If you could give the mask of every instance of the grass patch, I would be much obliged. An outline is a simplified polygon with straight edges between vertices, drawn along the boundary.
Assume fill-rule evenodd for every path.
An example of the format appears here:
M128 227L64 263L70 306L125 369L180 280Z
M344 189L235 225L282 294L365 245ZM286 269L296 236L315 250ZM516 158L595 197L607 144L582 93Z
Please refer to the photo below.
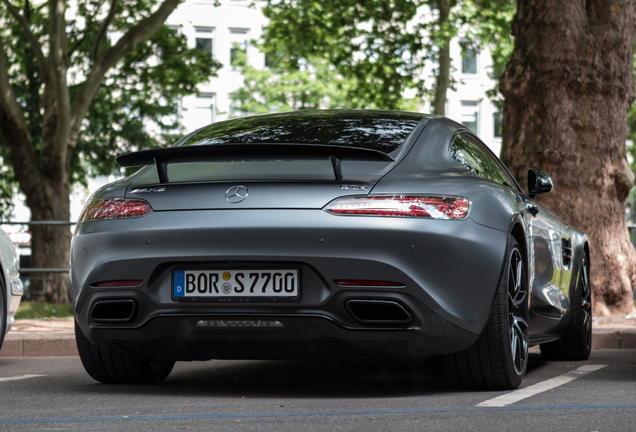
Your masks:
M73 317L73 306L70 304L54 304L43 302L39 302L21 301L14 319L54 318L64 318Z

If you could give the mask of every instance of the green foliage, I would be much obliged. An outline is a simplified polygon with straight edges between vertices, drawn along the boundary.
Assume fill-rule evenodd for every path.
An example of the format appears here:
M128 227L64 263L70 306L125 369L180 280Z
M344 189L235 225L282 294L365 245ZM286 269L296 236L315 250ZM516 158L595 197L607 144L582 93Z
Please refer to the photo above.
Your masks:
M110 173L119 169L113 157L119 153L167 145L184 135L178 112L179 99L183 96L197 92L196 85L209 79L220 66L210 52L187 47L186 37L164 26L150 38L138 44L135 51L126 57L118 67L110 72L94 98L85 121L86 127L77 144L77 151L72 162L74 181L81 181L88 175L92 176Z
M421 63L415 59L415 54L421 52L425 44L422 34L408 25L417 17L420 1L400 0L386 1L364 0L327 0L319 2L308 0L265 0L264 14L271 20L265 29L263 49L268 55L278 56L280 67L289 72L309 70L326 64L333 68L343 80L349 81L344 89L347 100L358 101L361 106L388 109L398 109L404 89L416 87L422 72Z
M471 0L464 3L463 14L463 19L467 24L468 33L466 37L475 42L482 48L489 49L493 62L493 68L489 73L490 77L497 81L497 85L486 93L499 110L503 110L503 97L499 91L498 82L512 54L514 47L514 39L512 35L511 27L516 9L516 0Z
M180 124L178 106L180 97L195 93L197 84L207 81L221 65L213 59L211 53L187 47L187 38L164 25L151 37L138 43L134 51L108 72L102 85L93 99L87 116L84 120L75 151L71 153L71 181L85 183L86 176L119 172L113 156L123 152L155 147L173 142L184 133ZM44 86L35 56L21 27L9 14L5 7L0 7L0 18L3 23L0 33L10 69L10 81L22 106L36 150L41 147L45 131L44 104ZM75 3L75 15L67 11L68 60L70 65L67 76L72 99L93 65L95 43L110 2L87 0L80 0ZM158 0L118 0L116 15L108 28L108 34L120 36L141 19L150 15L158 6ZM14 0L13 3L29 21L31 29L46 51L48 34L48 4L44 2L34 5L26 0ZM0 214L4 208L3 199L17 185L9 159L6 142L0 136L0 156L4 159L0 184ZM110 47L114 41L105 36L100 47L102 51Z
M466 45L492 48L495 63L493 78L499 77L512 51L510 24L515 8L515 0L447 0L446 6L451 8L446 21L439 19L442 0L326 0L319 2L307 0L264 0L264 14L271 20L265 30L261 47L273 65L269 70L260 72L248 67L244 69L245 87L235 94L234 110L253 113L318 107L399 109L420 110L422 97L434 95L434 85L425 79L424 68L430 63L437 76L440 49L448 40L461 34L466 37ZM418 98L407 100L402 96L407 89L417 90Z
M250 66L243 67L244 86L234 93L231 106L233 113L241 115L313 109L344 109L381 108L364 99L351 97L352 80L346 80L324 61L314 66L308 66L300 70L288 71L280 67L274 67L264 70L258 70ZM422 102L419 98L411 99L401 98L397 103L396 109L411 111L417 111Z
M55 318L66 318L73 317L73 308L72 304L55 304L43 302L37 302L21 301L15 316L15 319Z

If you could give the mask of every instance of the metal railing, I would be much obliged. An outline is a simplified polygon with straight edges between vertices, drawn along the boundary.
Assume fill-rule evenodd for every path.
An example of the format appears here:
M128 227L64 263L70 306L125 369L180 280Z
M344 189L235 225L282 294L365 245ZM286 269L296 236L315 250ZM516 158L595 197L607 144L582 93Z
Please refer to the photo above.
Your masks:
M70 272L68 268L34 268L31 267L27 268L20 268L18 273L28 275L33 274L36 276L28 276L29 280L42 280L42 286L41 290L33 291L29 289L29 284L25 284L25 296L27 297L33 294L46 294L46 289L47 281L51 280L54 278L44 275L52 274L55 278L61 274ZM36 226L40 225L61 226L72 226L76 224L76 222L64 221L48 221L30 221L26 222L18 221L4 221L0 222L0 225L27 225Z

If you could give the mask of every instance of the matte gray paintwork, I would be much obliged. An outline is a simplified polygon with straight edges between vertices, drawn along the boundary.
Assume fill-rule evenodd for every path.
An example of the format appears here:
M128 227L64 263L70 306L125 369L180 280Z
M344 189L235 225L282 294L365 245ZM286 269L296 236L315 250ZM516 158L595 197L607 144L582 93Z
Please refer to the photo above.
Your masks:
M79 226L72 247L72 297L77 308L82 308L82 297L89 291L114 291L110 289L89 288L89 284L112 279L115 271L118 279L138 279L149 280L157 265L164 262L178 263L249 262L302 262L312 266L325 281L323 288L333 292L341 290L333 281L337 279L368 279L391 280L406 284L406 288L395 289L414 296L441 317L475 334L481 332L493 298L482 293L492 291L499 277L499 269L495 272L472 257L478 256L501 265L507 234L478 225L471 221L440 221L400 218L376 218L335 216L319 210L213 210L211 211L159 212L137 219L87 222ZM161 304L171 305L171 280L169 274L143 290L151 291L153 300ZM302 287L300 304L304 305L314 285ZM451 271L457 261L463 263L464 272ZM280 304L280 308L295 307L299 304ZM317 304L325 299L316 298Z
M474 176L457 162L448 151L453 136L466 128L448 119L430 117L423 120L396 155L394 163L369 165L365 173L364 163L343 163L344 180L311 182L255 181L204 182L162 185L166 192L132 194L133 189L157 183L156 171L151 167L96 192L95 197L135 197L148 200L156 212L138 219L93 221L78 225L71 248L71 291L81 328L94 343L101 344L122 334L116 327L92 324L89 315L90 305L98 299L131 296L141 301L139 318L123 328L144 328L172 316L231 314L241 316L259 314L320 318L337 327L378 332L378 343L386 338L385 331L357 323L345 310L343 301L349 297L395 299L415 314L415 321L402 330L420 334L420 347L436 352L455 352L467 347L477 338L488 319L494 293L500 277L510 232L522 236L517 240L524 245L532 289L531 340L532 344L559 338L570 320L569 302L578 279L579 265L588 237L554 217L550 211L516 189ZM302 269L301 299L295 302L260 303L256 302L177 302L171 298L171 270L185 266L221 268L238 265L253 266L261 263L277 267L293 263ZM337 216L320 209L336 197L366 193L452 195L466 197L472 202L467 220L453 221L402 218ZM538 243L551 233L571 237L573 252L570 268L559 267L560 242L548 242L550 259L559 278L547 282L534 275ZM335 279L375 279L402 282L406 288L387 289L347 288L336 285ZM96 282L115 279L141 279L145 282L138 288L122 290L90 287ZM225 190L242 183L251 191L247 199L237 205L225 201ZM367 191L343 190L341 185L352 184L368 187ZM539 206L537 217L528 212L527 204ZM198 333L192 329L182 334L197 338ZM356 339L352 332L349 343Z

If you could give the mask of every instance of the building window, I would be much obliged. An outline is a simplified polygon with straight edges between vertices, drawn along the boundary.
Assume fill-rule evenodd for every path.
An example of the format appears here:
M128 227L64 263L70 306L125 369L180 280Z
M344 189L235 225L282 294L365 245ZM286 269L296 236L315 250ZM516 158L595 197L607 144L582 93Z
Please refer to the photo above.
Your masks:
M499 112L495 112L493 116L494 126L494 137L497 138L501 138L502 136L503 113Z
M214 57L214 28L206 27L195 27L195 48L205 51L209 51Z
M230 41L231 45L230 52L230 64L234 67L238 67L242 66L245 62L247 57L247 50L249 42L249 31L242 29L230 29Z
M478 135L479 131L478 129L479 119L479 102L475 101L461 101L461 123Z
M215 121L215 103L216 95L213 93L201 93L196 97L195 116L196 128L206 126Z
M477 74L477 53L476 49L472 48L465 48L462 55L462 73L467 74Z

